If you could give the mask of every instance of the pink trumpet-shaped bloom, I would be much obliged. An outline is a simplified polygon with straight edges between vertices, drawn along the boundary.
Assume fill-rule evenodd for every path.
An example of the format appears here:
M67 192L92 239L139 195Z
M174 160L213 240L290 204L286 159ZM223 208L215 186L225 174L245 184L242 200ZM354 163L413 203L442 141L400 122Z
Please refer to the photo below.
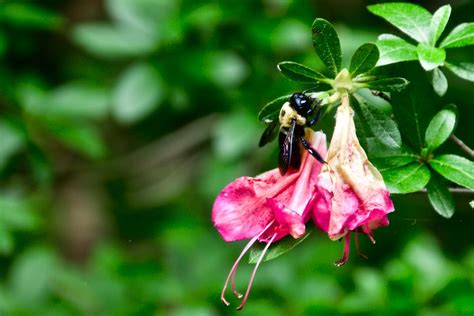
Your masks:
M241 177L227 185L219 194L213 206L212 219L215 226L225 241L234 241L246 239L251 239L234 264L226 280L221 297L222 301L228 305L224 295L228 283L232 278L232 290L239 298L243 296L234 289L234 278L238 265L243 256L257 240L267 244L253 271L248 287L239 309L243 307L248 296L255 273L264 255L270 244L288 235L288 234L297 239L305 234L305 224L310 218L310 208L316 188L317 176L321 169L321 164L305 151L302 157L300 170L281 176L278 169L273 169L254 178L248 177ZM326 152L326 136L320 132L314 132L308 128L305 135L312 145L323 157Z
M315 198L313 206L313 219L322 230L326 231L332 240L340 239L345 236L345 248L343 258L335 264L339 266L343 264L348 260L350 240L348 232L353 231L358 232L359 228L374 242L372 230L378 227L389 225L387 214L395 210L380 172L371 164L359 142L356 135L353 117L353 113L346 96L336 112L336 124L326 158L327 164L318 176ZM358 242L356 233L356 246Z

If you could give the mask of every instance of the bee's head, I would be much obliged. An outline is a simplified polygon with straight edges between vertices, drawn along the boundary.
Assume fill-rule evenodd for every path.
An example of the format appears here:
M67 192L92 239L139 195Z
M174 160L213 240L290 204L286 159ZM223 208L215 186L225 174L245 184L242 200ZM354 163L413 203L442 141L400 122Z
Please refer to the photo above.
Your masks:
M310 111L311 113L311 107L313 100L312 98L308 96L303 93L297 92L299 93L295 93L290 97L289 101L291 107L297 111L297 113L305 117L307 116Z

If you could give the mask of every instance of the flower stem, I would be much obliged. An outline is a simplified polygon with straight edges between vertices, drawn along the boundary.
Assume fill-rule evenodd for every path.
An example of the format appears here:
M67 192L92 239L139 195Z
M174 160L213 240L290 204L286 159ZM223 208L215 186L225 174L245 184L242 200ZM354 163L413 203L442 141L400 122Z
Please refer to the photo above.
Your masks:
M450 139L460 147L464 152L468 154L471 159L474 159L474 151L461 140L458 138L453 134L450 137Z

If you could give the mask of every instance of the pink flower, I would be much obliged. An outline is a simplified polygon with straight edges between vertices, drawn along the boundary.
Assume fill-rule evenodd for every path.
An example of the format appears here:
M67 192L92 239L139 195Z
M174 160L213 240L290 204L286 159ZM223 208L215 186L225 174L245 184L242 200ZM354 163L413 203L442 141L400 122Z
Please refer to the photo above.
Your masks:
M213 206L212 219L215 226L223 238L227 242L245 239L251 239L245 247L231 269L221 294L221 299L225 304L230 305L224 296L227 285L232 277L232 290L237 297L243 297L235 290L234 283L235 273L239 263L243 256L257 240L266 243L264 250L257 262L249 282L248 288L238 309L243 308L248 296L256 271L266 252L271 244L289 234L296 239L305 234L305 223L311 218L310 207L316 187L317 177L322 165L305 151L302 157L301 167L298 171L281 176L278 169L273 169L254 178L248 177L241 177L226 186L219 194ZM323 155L326 153L326 136L320 132L314 132L308 128L307 137L313 148Z
M336 262L338 266L342 265L348 260L350 245L350 231L356 231L356 246L358 252L358 244L357 233L359 228L374 242L372 230L378 227L389 225L387 214L395 210L389 197L389 193L379 172L369 161L366 154L360 145L356 135L353 117L353 111L349 105L348 98L344 97L341 106L337 109L335 130L327 153L326 164L318 176L315 198L313 206L313 219L322 230L326 231L332 240L340 239L345 236L344 256Z

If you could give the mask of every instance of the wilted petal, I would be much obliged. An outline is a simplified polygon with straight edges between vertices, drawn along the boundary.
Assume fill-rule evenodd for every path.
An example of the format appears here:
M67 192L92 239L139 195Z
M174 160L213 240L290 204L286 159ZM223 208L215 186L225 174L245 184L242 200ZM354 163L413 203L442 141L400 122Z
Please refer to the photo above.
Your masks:
M313 206L313 217L320 228L326 231L331 239L339 239L347 233L360 227L364 233L371 234L371 229L389 224L386 214L394 210L388 191L379 172L369 161L356 136L353 118L353 111L348 104L343 104L338 109L336 116L336 125L328 152L327 159L328 164L318 176L317 194Z

